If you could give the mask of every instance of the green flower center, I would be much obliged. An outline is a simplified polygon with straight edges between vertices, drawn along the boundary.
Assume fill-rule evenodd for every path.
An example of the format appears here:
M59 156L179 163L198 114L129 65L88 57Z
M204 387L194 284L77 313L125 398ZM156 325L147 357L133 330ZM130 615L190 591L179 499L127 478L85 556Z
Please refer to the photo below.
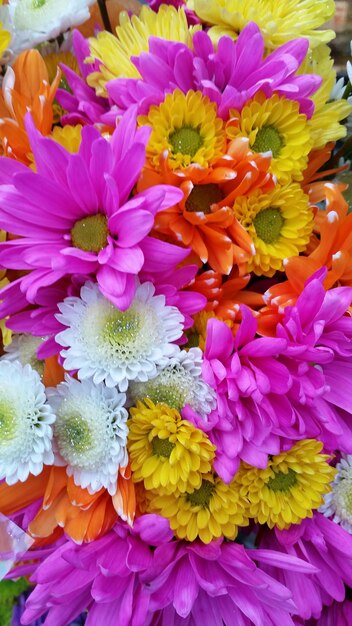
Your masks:
M145 397L149 398L156 404L160 403L168 405L171 408L178 410L182 409L185 403L185 398L183 393L182 395L182 391L177 385L167 384L155 384L151 381L148 385L145 386Z
M13 410L10 405L4 402L0 402L0 443L5 443L12 439L16 432L16 427L15 416Z
M175 446L175 444L171 442L167 439L162 439L157 436L152 439L151 443L153 452L154 455L159 456L166 458L170 457L171 453Z
M60 443L60 447L65 453L65 448L74 449L75 452L82 453L91 449L92 445L92 438L90 430L84 419L78 413L72 415L65 419L57 422L57 432Z
M75 247L88 252L93 252L97 253L107 245L108 229L106 216L100 214L89 216L77 221L71 231L72 244Z
M224 195L219 186L213 183L200 185L195 185L187 199L185 205L188 212L202 212L205 214L211 213L211 205L215 204L224 199Z
M174 131L169 137L169 142L171 143L173 155L180 153L184 155L188 155L192 157L196 154L199 149L203 144L203 140L200 134L198 129L190 126L184 126Z
M215 485L210 481L203 479L202 482L201 487L195 490L191 493L187 495L187 499L191 504L193 506L200 506L204 508L208 507L210 500L215 489Z
M32 5L33 9L37 9L43 7L45 5L46 1L47 0L33 0L32 3Z
M270 125L266 125L268 126L264 126L258 130L254 144L252 146L253 151L261 153L271 151L274 158L278 157L282 148L284 143L282 137L275 127Z
M279 209L275 208L268 208L259 212L256 216L253 221L257 236L263 241L268 244L271 244L275 242L279 239L283 225L285 221Z
M345 478L339 483L334 487L334 492L333 497L337 511L342 518L347 517L344 515L344 511L347 512L348 516L352 516L352 478Z
M131 310L125 312L121 312L116 310L109 317L106 321L104 327L104 339L112 345L128 343L136 340L141 327L142 321L139 314Z
M286 492L292 487L296 485L297 481L297 477L295 472L290 467L287 473L281 472L275 472L275 477L271 478L267 484L269 489L275 492L281 491Z

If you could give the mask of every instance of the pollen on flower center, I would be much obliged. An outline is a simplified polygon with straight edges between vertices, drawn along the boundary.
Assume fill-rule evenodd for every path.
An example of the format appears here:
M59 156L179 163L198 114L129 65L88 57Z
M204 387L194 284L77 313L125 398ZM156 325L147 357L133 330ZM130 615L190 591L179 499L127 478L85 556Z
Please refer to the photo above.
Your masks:
M169 140L172 146L172 151L174 155L179 153L193 157L199 149L203 144L203 140L201 136L198 128L194 128L190 126L184 126L174 131L169 137Z
M66 447L72 448L77 452L83 453L91 448L92 442L90 429L84 419L77 413L70 416L58 423L57 428L57 433L60 444L63 449Z
M213 183L201 185L195 185L187 199L185 205L188 212L202 212L205 214L210 214L212 204L218 203L220 201L224 199L224 194L218 185Z
M111 345L120 344L136 340L141 327L142 322L140 314L134 310L125 312L113 311L113 312L106 321L104 332L104 339L108 341Z
M152 444L153 453L158 456L169 458L173 449L175 448L175 444L171 442L167 439L162 439L157 436L152 439L151 445Z
M288 472L286 473L279 471L280 472L275 472L275 476L268 481L267 485L269 489L276 492L280 491L287 492L292 487L296 485L297 479L295 471L288 467Z
M265 243L270 244L275 242L279 239L284 222L285 221L280 210L276 208L270 208L270 207L258 213L254 219L253 222L257 236L265 242Z
M283 146L283 140L280 134L276 128L272 125L264 126L258 130L254 144L252 145L252 149L256 152L266 152L271 151L274 158L278 157Z
M71 231L72 242L73 246L88 252L93 252L97 253L107 245L107 238L108 234L107 217L101 214L97 214L83 218L77 221Z
M344 511L349 515L347 516L352 516L352 480L349 478L341 481L335 488L335 493L333 494L333 498L336 509L339 513Z
M204 508L208 507L210 500L215 488L214 484L210 481L203 479L200 487L189 494L187 494L187 499L191 504L193 506L200 506Z
M1 401L0 406L0 441L8 441L14 437L15 431L15 422L13 410L11 408L7 403Z

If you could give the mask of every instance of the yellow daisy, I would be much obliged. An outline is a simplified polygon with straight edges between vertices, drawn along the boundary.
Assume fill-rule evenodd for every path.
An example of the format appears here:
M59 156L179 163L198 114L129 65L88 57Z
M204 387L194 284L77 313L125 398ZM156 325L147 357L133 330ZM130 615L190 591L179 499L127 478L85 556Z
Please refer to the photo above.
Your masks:
M202 475L210 471L215 448L206 435L189 422L182 419L178 411L163 404L155 404L148 397L142 402L137 402L137 406L130 409L131 418L129 423L128 447L134 482L144 481L145 489L161 489L168 493L176 490L180 492L200 487L202 480Z
M238 532L238 526L248 526L248 517L246 511L248 503L241 495L237 484L234 479L229 485L225 483L213 473L208 474L204 476L200 487L184 494L161 494L154 492L154 497L150 499L149 512L158 512L170 521L170 527L178 538L193 541L198 537L205 543L209 543L214 539L225 537L229 539L235 539Z
M160 155L168 150L169 156L168 161L171 169L184 169L194 162L205 168L214 160L224 153L226 139L223 122L217 115L216 105L200 93L191 90L186 94L177 89L172 94L168 94L160 105L152 105L147 116L139 116L139 125L148 125L152 127L152 132L147 148L147 156L152 162L155 168L159 167Z
M249 22L256 22L261 29L267 50L271 50L297 37L304 37L309 39L311 48L322 42L327 42L334 38L335 34L332 30L316 30L331 18L335 10L334 0L212 0L188 0L187 4L189 8L193 9L202 20L212 25L208 33L216 43L222 35L230 35L234 40Z
M107 96L106 85L108 81L121 76L134 78L140 75L130 59L131 56L138 56L144 51L148 50L150 36L156 36L171 41L180 41L190 46L192 41L192 33L201 28L200 26L189 28L184 10L172 6L162 5L156 13L146 5L142 7L139 16L134 15L130 16L124 11L120 13L120 26L116 28L116 37L105 31L98 33L97 37L89 39L91 56L86 60L92 62L96 59L101 62L100 71L90 74L87 80L90 85L95 88L98 95Z
M320 453L324 445L320 442L312 439L306 439L298 442L289 450L271 458L266 469L260 469L252 467L245 463L242 464L235 478L240 486L241 496L249 501L247 514L261 524L267 524L272 529L275 525L280 529L288 528L292 524L300 523L304 519L313 515L313 510L318 508L324 501L323 495L331 491L330 483L334 478L336 470L326 462L332 457Z
M252 271L257 275L273 276L276 271L283 270L283 263L284 259L295 256L304 250L308 244L313 227L313 213L307 198L298 183L292 183L283 187L278 186L270 193L262 195L259 190L248 196L242 196L236 199L233 209L236 217L245 228L253 240L256 252L249 262L248 271Z
M53 139L71 153L78 153L81 142L81 137L82 125L76 125L74 126L65 126L63 127L55 126L50 136Z
M239 112L234 110L230 111L230 120L227 125L226 132L231 139L238 137L248 137L250 146L253 151L262 153L271 151L272 155L271 170L280 182L287 183L291 180L303 180L303 171L306 167L312 142L306 116L299 113L299 104L295 101L288 100L277 95L267 99L264 94L259 93Z

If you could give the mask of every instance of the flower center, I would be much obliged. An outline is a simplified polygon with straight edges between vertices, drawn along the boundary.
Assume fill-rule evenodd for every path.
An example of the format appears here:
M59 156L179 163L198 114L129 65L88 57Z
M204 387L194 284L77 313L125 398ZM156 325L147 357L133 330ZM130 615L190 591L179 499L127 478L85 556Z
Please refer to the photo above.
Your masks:
M104 339L108 341L111 345L127 343L136 340L141 327L141 318L139 314L131 310L126 312L114 311L106 321L104 332Z
M252 149L256 152L266 152L271 151L274 158L278 157L280 153L283 143L282 137L275 127L270 125L266 125L268 126L264 126L258 130L254 144L252 145Z
M12 408L7 404L2 402L0 405L0 442L5 443L14 438L15 430L15 423L14 414Z
M297 483L297 479L296 474L290 467L287 473L281 472L282 471L275 472L275 477L271 478L267 484L268 488L274 492L281 491L286 492Z
M90 450L92 443L91 433L89 428L82 416L76 413L63 420L59 420L56 425L56 429L60 444L60 448L65 454L65 449L73 449L75 452L82 453Z
M171 453L175 446L175 444L171 442L167 439L162 439L157 436L153 438L151 443L153 452L154 455L159 456L166 458L170 457Z
M171 143L173 155L179 153L193 157L199 149L203 144L203 140L200 134L199 129L188 126L183 126L172 133L169 137L169 142Z
M43 7L45 5L46 1L47 0L33 0L32 3L32 5L33 9L37 9Z
M211 482L203 478L202 482L201 487L195 490L191 494L187 494L187 499L191 504L193 506L200 506L204 508L208 506L213 493L215 489L215 485Z
M107 245L107 238L108 234L107 217L101 214L96 214L98 215L89 216L77 221L71 231L72 242L73 246L88 252L93 252L97 253Z
M268 208L259 212L256 216L253 221L257 236L263 241L268 244L274 243L279 239L284 221L285 221L279 209L275 208Z
M211 205L215 204L224 199L224 195L219 186L213 183L201 185L195 185L187 199L185 205L188 212L202 212L205 214L211 213Z
M339 515L344 519L346 518L346 512L348 516L352 516L352 478L346 478L334 487L333 499L335 503L336 509Z

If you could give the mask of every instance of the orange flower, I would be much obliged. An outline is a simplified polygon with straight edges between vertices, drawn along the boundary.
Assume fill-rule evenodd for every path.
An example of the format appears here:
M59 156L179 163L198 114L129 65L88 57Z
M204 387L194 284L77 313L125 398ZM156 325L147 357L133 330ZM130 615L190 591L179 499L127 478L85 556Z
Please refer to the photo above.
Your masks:
M37 50L29 50L20 54L12 68L8 68L3 81L2 90L0 94L0 138L4 154L27 164L32 163L29 157L30 147L24 121L26 114L30 111L35 125L43 135L47 135L51 132L53 120L53 104L56 92L60 82L61 72L58 67L56 77L50 86L48 79L48 73L45 62Z
M177 205L156 215L155 230L192 249L202 263L208 263L215 271L228 275L231 271L234 265L238 265L240 273L245 273L248 260L253 256L253 244L249 235L234 217L232 206L236 197L260 188L266 191L275 186L269 173L270 157L251 153L248 148L248 139L240 138L229 143L226 153L205 169L194 164L180 171L169 168L166 154L160 156L160 172L156 172L149 164L145 169L138 184L139 191L160 183L172 184L181 188L185 198Z

